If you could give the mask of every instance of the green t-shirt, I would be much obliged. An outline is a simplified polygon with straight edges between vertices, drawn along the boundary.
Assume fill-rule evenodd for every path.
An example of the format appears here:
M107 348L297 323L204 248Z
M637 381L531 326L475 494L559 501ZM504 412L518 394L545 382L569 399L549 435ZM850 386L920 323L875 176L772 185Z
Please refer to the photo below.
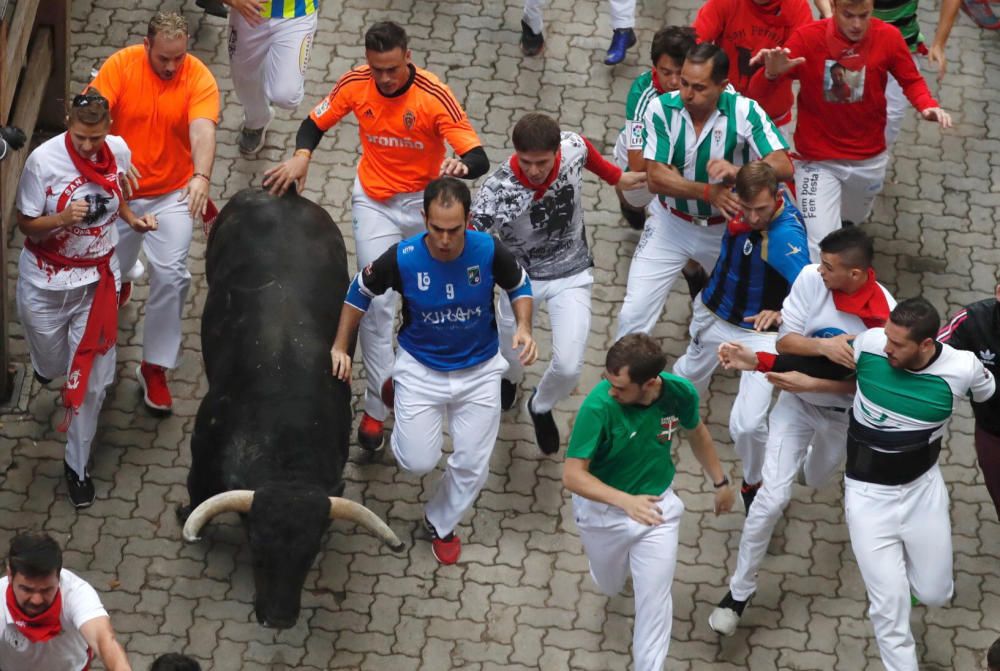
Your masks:
M611 385L606 381L600 382L587 396L579 410L568 446L567 457L590 460L589 472L605 484L633 495L658 495L669 487L674 477L675 469L671 453L673 439L679 427L694 429L700 422L698 393L691 382L666 372L659 374L663 384L661 396L650 406L622 405L609 395Z

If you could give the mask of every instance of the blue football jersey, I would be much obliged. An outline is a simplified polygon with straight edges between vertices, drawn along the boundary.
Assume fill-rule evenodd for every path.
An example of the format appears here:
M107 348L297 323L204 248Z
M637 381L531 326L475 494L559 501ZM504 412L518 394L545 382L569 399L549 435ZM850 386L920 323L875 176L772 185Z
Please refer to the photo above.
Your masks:
M403 296L403 323L398 335L399 345L421 363L435 370L458 370L478 365L495 356L499 347L494 308L494 285L498 284L507 291L512 301L522 297L531 297L530 281L511 253L490 235L467 230L464 249L457 259L446 262L436 260L429 252L422 233L399 243L359 274L352 283L345 302L366 311L372 297L390 288L397 290Z

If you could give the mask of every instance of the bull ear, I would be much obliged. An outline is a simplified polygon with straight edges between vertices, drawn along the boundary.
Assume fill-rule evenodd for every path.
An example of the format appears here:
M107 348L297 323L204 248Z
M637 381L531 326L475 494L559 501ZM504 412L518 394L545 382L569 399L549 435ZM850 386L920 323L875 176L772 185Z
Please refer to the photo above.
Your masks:
M330 520L342 519L354 522L366 528L388 546L392 551L397 552L403 549L404 545L391 529L376 514L366 507L348 499L337 497L329 497L330 503Z
M218 514L226 512L234 512L245 513L249 512L253 500L254 492L250 490L231 490L213 496L203 502L191 512L183 528L183 537L188 542L195 542L199 540L202 527Z

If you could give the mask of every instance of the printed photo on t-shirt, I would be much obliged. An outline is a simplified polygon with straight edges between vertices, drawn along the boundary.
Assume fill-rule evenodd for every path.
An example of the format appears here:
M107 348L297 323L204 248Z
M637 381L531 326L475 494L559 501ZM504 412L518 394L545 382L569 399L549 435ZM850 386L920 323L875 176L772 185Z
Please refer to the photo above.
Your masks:
M852 70L848 69L835 60L826 60L824 74L824 98L827 102L836 103L852 103L859 102L863 96L865 77L865 68L863 67L859 70Z

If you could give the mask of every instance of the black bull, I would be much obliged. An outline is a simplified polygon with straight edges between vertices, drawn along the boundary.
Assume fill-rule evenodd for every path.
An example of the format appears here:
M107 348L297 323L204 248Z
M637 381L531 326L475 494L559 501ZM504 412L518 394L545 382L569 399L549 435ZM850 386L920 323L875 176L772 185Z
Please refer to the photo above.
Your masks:
M200 405L191 442L192 464L187 482L191 505L184 529L185 540L197 540L201 527L219 512L242 512L252 553L256 616L262 625L280 628L293 627L298 617L302 587L331 519L340 517L364 525L395 550L403 544L376 515L359 504L340 498L344 488L342 473L347 457L351 419L349 386L331 376L330 351L348 285L347 256L342 235L327 213L316 204L291 193L280 198L249 188L236 195L221 212L209 238L206 261L209 290L202 319L202 348L209 389Z

